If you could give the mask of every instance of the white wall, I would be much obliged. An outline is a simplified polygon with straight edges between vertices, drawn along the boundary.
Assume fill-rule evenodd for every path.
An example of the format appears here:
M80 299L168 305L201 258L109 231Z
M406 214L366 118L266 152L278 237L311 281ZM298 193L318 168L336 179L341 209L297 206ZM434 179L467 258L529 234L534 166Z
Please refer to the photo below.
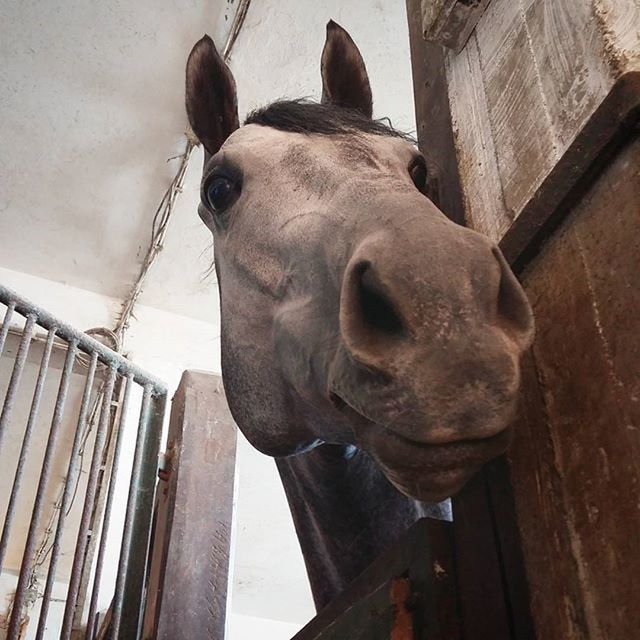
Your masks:
M290 623L232 613L229 620L228 634L230 640L250 640L254 639L265 640L289 640L299 630L300 625L294 623Z
M58 637L55 631L61 629L65 606L64 601L67 584L59 582L55 582L52 589L52 600L49 607L45 637L53 639ZM17 574L10 572L1 572L0 577L0 638L5 638L3 626L5 620L4 616L6 608L10 603L10 596L15 590L18 579ZM28 626L24 637L20 640L34 640L36 632L42 600L37 600L29 613L30 617Z
M347 2L336 0L260 0L251 4L244 24L231 55L230 64L237 83L240 114L242 118L250 110L279 98L311 97L319 100L321 92L320 57L325 38L325 27L329 19L333 19L348 31L361 51L369 74L374 104L374 117L389 117L397 128L410 132L415 132L415 119L407 21L404 2L377 0L351 0Z

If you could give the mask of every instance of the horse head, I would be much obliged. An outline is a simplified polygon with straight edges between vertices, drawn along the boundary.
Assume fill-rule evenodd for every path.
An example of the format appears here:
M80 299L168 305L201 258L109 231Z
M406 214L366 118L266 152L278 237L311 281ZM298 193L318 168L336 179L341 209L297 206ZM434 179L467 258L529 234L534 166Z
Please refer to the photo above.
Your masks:
M213 234L221 306L223 379L230 407L240 429L257 449L275 457L298 454L323 443L350 444L369 453L400 492L429 502L452 495L486 461L507 449L520 381L520 357L533 338L533 318L527 299L497 246L485 236L451 222L427 196L426 161L408 137L372 116L372 99L367 72L359 50L345 30L330 21L321 63L322 103L299 100L279 101L253 112L240 127L234 78L209 37L199 40L189 56L186 75L186 106L192 128L205 150L199 214Z

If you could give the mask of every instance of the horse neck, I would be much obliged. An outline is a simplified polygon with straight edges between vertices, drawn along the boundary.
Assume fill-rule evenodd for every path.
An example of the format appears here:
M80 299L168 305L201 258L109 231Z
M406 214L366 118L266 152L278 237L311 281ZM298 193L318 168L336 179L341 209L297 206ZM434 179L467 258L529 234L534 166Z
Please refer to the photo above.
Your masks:
M428 505L406 497L394 488L366 453L347 445L322 445L305 454L275 459L290 507L305 563L316 608L320 610L337 595L382 552L396 541L408 527L418 519L427 515L442 519L448 519L447 503Z

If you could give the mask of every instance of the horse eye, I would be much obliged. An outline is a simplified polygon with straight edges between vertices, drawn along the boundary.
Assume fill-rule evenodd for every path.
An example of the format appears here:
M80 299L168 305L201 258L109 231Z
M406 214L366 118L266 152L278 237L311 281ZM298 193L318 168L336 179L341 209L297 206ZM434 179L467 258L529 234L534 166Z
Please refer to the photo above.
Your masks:
M426 164L423 158L420 157L415 159L409 168L409 172L413 182L417 189L423 193L425 193L427 178L427 171Z
M206 196L209 206L216 212L222 211L230 205L236 192L235 183L227 177L221 176L214 176L209 182L206 187Z

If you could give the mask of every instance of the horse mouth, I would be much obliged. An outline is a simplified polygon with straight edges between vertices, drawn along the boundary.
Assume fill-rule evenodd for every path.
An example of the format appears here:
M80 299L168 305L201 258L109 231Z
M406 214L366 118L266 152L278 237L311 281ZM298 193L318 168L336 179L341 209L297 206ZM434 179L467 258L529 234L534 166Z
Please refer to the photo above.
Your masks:
M369 452L378 462L391 482L402 492L422 500L434 501L449 497L459 490L466 481L488 461L506 451L511 441L512 430L508 427L494 435L477 439L462 439L446 443L433 444L408 438L385 426L368 418L336 394L331 393L333 405L351 421L356 435L357 446Z

